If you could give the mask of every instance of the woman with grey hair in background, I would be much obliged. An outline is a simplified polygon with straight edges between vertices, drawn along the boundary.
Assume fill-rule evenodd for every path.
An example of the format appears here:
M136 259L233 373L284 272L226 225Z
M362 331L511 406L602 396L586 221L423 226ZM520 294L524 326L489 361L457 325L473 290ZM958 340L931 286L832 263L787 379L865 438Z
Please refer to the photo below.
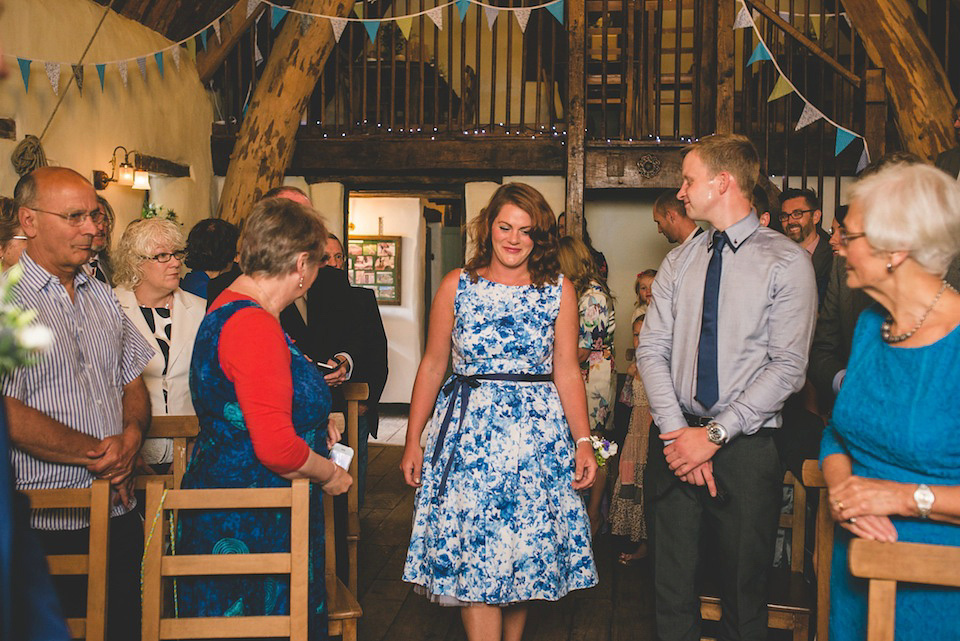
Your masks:
M864 290L877 303L860 314L847 372L821 445L822 468L828 488L831 513L838 525L831 571L830 640L841 641L866 638L867 582L851 576L847 569L847 547L852 538L960 546L960 413L956 412L960 387L960 295L942 279L954 257L960 252L960 185L932 166L894 164L854 184L850 206L840 230L840 252L846 259L847 285ZM954 613L960 610L960 589L935 589L900 583L897 590L896 638L901 641L956 638L959 627Z

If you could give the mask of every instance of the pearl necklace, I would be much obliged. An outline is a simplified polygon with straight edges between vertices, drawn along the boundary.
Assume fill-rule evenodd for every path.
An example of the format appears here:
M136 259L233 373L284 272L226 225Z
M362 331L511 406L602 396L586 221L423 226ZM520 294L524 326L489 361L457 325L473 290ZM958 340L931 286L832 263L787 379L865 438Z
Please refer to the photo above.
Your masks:
M881 331L882 339L888 344L894 344L902 342L913 336L920 328L945 291L949 288L953 292L957 291L944 280L937 294L933 300L923 313L919 320L911 330L905 333L892 336L891 331L893 324L893 318L889 312L881 327Z

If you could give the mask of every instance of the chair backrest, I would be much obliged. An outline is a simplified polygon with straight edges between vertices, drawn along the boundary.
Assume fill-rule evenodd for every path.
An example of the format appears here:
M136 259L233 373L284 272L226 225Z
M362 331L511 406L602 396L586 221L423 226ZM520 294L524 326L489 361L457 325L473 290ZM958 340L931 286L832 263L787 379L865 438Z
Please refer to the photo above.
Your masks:
M850 571L854 576L869 579L867 641L894 641L897 581L960 588L960 547L910 543L887 543L854 538L850 543L849 556ZM939 613L944 616L956 616L956 613Z
M149 438L169 438L173 440L173 461L168 474L160 475L148 475L138 476L135 482L137 489L145 489L148 481L159 479L164 481L170 489L179 489L185 472L190 448L199 431L198 418L194 415L180 415L176 416L152 416L149 432Z
M293 481L292 487L278 488L207 489L183 490L167 489L161 479L150 479L147 483L145 546L143 569L143 602L142 641L188 638L246 638L287 637L292 641L306 641L308 613L309 529L309 481L302 479ZM291 510L291 549L289 553L206 555L164 555L163 527L151 528L154 517L163 510L236 509L287 508ZM290 576L290 614L281 616L163 618L162 577L238 575L286 574Z
M353 482L347 493L348 520L347 518L348 587L355 596L358 590L358 551L360 536L359 499L359 402L367 399L369 395L369 386L365 383L349 383L343 385L343 392L346 402L347 440L355 450L355 455L351 462L349 469Z
M791 529L791 572L802 573L804 568L806 521L806 492L801 482L796 478L792 472L788 471L784 474L783 484L793 486L793 509L791 513L781 514L779 524L780 528Z
M90 488L72 489L27 490L23 493L28 496L33 509L56 508L84 508L90 511L89 545L87 555L68 554L47 556L50 573L54 575L87 575L87 601L85 618L68 618L66 621L71 638L92 641L101 641L105 638L106 620L109 535L110 503L110 482L105 480L95 480Z
M817 631L816 638L820 641L828 641L830 601L830 572L832 560L834 529L835 525L830 513L825 480L817 460L805 460L802 469L802 482L805 487L817 490L818 496L815 536L815 566L817 601Z

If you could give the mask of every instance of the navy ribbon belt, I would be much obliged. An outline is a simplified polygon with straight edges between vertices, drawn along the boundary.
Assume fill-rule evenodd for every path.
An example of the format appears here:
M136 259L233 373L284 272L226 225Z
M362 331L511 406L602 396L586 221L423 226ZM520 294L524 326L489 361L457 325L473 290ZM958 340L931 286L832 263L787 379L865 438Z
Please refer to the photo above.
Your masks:
M481 374L469 375L455 374L444 386L442 390L445 395L449 396L449 402L439 431L431 461L434 468L438 463L449 428L454 409L456 397L459 392L460 402L459 420L457 430L453 437L453 448L444 466L441 478L437 491L437 497L441 497L444 492L448 476L451 470L460 436L470 396L472 389L479 387L481 381L500 381L541 383L553 381L552 374L502 373L504 374Z

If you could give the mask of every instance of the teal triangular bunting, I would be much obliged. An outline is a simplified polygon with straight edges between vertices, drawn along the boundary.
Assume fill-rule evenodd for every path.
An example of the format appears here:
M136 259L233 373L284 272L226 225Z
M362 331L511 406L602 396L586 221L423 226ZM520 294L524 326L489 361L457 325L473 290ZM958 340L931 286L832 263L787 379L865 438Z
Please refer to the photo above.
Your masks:
M545 7L561 24L564 24L564 0L559 0Z
M749 66L756 62L766 60L772 60L772 56L761 41L756 47L746 65Z
M461 22L463 22L469 9L470 4L470 0L456 0L456 6L459 16Z
M208 36L207 29L204 29L200 34L201 41L202 47L205 51L207 47L207 42Z
M367 32L370 39L371 43L374 42L378 32L380 24L380 20L361 20Z
M161 51L154 54L159 73L161 78L163 78L164 70L163 56L163 52Z
M18 63L21 73L25 88L25 92L28 92L29 85L30 67L31 61L26 59L18 58Z
M835 156L840 154L853 140L857 136L853 133L843 128L838 128L836 133Z
M95 64L98 75L102 91L104 90L105 72L105 64Z
M275 29L280 22L286 15L289 11L275 6L271 8L271 28Z

